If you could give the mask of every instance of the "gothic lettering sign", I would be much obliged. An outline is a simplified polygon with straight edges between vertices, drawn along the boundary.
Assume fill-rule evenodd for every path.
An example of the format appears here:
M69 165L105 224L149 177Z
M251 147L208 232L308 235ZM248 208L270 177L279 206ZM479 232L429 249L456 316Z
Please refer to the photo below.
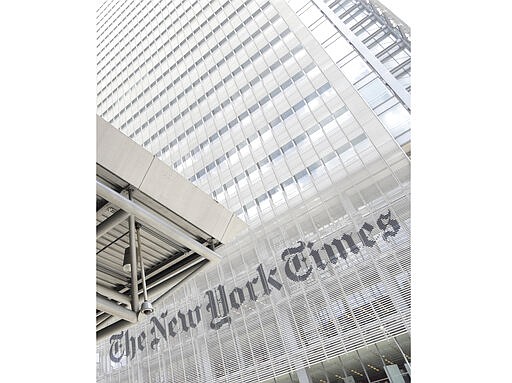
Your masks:
M166 311L157 316L150 317L151 326L149 347L154 350L161 341L169 342L180 332L187 332L197 327L202 320L207 321L208 326L213 330L218 330L222 327L231 323L232 311L240 309L241 305L247 301L256 301L261 297L282 289L283 285L276 276L277 270L276 266L266 271L262 263L255 270L254 277L242 286L237 286L230 290L220 284L204 293L205 302L205 312L201 310L203 305L178 311L173 317ZM352 234L345 233L340 237L335 238L329 243L323 243L319 247L310 242L299 241L296 246L285 249L280 255L286 277L295 282L302 282L308 279L313 271L313 267L323 270L327 267L328 263L335 264L346 259L350 253L355 254L359 253L360 249L357 245ZM131 360L138 351L144 351L146 335L144 330L134 337L127 330L111 336L109 356L113 362L118 362L125 356ZM398 233L400 226L397 220L391 218L391 210L385 214L381 214L376 222L377 228L371 224L365 222L357 233L363 246L372 248L377 242L372 239L372 233L378 228L381 233L383 240L387 241ZM203 319L202 314L208 316Z

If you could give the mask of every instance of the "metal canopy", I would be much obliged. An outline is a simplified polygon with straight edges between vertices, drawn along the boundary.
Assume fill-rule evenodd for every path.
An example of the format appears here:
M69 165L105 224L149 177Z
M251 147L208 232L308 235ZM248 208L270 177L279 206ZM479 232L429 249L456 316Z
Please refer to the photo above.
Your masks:
M220 261L221 257L215 250L247 227L245 223L161 161L152 155L97 115L97 166L96 219L97 233L96 248L97 302L96 319L98 340L137 322L140 316L138 307L132 308L132 277L122 269L125 251L130 245L130 217L134 217L135 223L139 227L141 256L143 260L148 300L153 303L208 264ZM134 302L139 306L143 302L141 270L137 267L137 280L133 287L140 294ZM141 266L138 258L136 266Z

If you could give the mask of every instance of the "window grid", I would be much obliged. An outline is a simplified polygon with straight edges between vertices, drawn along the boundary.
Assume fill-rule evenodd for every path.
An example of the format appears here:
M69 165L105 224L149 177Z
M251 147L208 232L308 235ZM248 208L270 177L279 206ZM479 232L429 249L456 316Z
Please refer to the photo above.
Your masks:
M315 64L324 58L311 58L307 48L296 50L285 63L270 69L276 59L298 47L297 26L287 20L285 25L273 23L243 46L223 68L217 67L210 77L195 83L207 67L197 63L179 82L142 111L141 122L155 119L136 137L153 153L157 153L188 178L203 170L205 175L193 182L216 198L231 193L223 202L251 224L249 232L217 250L224 256L221 263L194 277L163 302L168 318L181 310L205 304L204 292L223 284L228 294L236 286L242 286L257 275L256 268L260 265L267 271L276 266L275 278L284 286L268 295L258 290L258 301L247 300L239 309L231 309L232 323L216 331L209 328L210 313L202 309L202 320L197 327L160 343L158 352L150 350L152 323L145 321L128 330L133 337L145 330L145 349L132 358L116 364L109 359L109 339L98 343L98 381L196 381L200 382L263 381L290 374L299 369L338 358L344 374L376 380L374 370L362 363L368 359L361 348L375 347L375 357L383 353L376 349L392 339L402 343L410 330L409 178L407 157L395 146L387 153L379 150L342 100L336 88ZM281 255L284 249L297 246L297 241L312 242L317 250L322 243L331 243L345 233L351 235L360 251L344 257L337 253L337 263L328 262L324 269L319 268L308 254L304 253L313 269L307 280L295 283L287 277ZM157 113L195 82L176 105L180 114L213 87L213 92L197 105L203 124L195 128L189 112L165 131L154 137L156 131L167 123L168 113ZM224 30L231 30L250 13L252 33L258 30L275 14L274 1L255 17L251 16L265 2L257 0L226 23ZM208 32L222 21L223 12L230 13L238 4L229 4L211 20L211 28L203 27L175 53L179 58L190 52ZM283 31L277 27L289 28L291 33L254 59L233 80L218 83ZM388 212L400 225L400 231L385 240L377 223ZM141 61L154 68L162 57L136 47ZM148 77L133 87L126 86L121 93L131 97L146 89L152 81ZM386 95L369 91L372 103L384 113L395 105L378 98ZM398 359L401 350L393 349L378 366L409 363ZM358 79L361 89L380 89L371 73ZM375 228L369 233L374 246L366 246L360 230L365 221ZM229 39L218 51L224 56L238 46L238 42ZM137 101L137 111L147 103L151 91ZM206 43L209 49L223 38L219 33ZM112 110L119 114L126 100L121 98ZM216 111L215 116L203 122L205 111ZM178 27L191 21L189 13L184 15ZM189 58L196 63L198 55L191 52ZM164 151L168 143L176 139L176 144ZM368 25L361 19L357 19L361 26ZM328 36L327 45L336 40ZM162 76L163 66L156 69Z
M318 32L320 25L330 25L330 21L320 12L313 0L305 3L290 1L291 6L317 39L360 92L362 96L369 105L378 115L400 145L406 145L410 140L409 118L408 113L399 100L390 90L380 78L376 78L376 75L355 50L346 43L342 34L331 25L329 35L322 37ZM410 53L405 42L398 39L391 30L386 28L376 16L368 11L363 1L351 0L341 3L333 2L328 5L341 20L350 27L354 33L362 38L367 37L363 41L371 51L391 72L409 92L410 90ZM368 76L376 79L372 82L364 80ZM381 36L376 40L377 35Z

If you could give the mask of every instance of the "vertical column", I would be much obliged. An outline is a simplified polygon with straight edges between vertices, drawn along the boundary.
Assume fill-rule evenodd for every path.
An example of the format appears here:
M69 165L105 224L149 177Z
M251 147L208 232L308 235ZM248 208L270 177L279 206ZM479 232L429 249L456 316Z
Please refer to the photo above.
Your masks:
M405 383L405 381L397 365L385 365L384 368L388 377L389 377L391 383Z
M296 371L299 381L299 383L312 383L312 380L309 373L309 368L301 368L303 369L299 369Z
M130 251L131 273L131 305L132 311L137 313L139 310L138 287L137 268L136 248L135 227L135 217L133 214L129 216L129 235ZM132 189L128 190L129 199L132 200Z

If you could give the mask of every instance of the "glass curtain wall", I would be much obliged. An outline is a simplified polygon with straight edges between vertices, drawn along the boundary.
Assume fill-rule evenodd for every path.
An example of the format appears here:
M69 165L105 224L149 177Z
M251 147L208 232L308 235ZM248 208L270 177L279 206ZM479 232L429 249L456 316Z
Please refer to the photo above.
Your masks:
M382 63L387 71L398 81L398 85L410 94L411 86L410 74L411 68L411 60L410 43L406 35L399 34L396 30L384 16L379 14L370 1L366 0L330 0L325 2L331 12L326 15L321 10L318 4L321 0L290 0L289 4L318 41L360 93L363 98L379 117L382 122L401 146L408 151L410 140L410 107L402 101L381 76L369 64L366 57L353 46L350 41L335 24L336 19L350 29L354 36L364 44L372 55Z
M336 374L346 381L377 381L396 371L406 379L408 372L410 317L410 160L399 145L409 129L386 124L385 112L402 103L392 94L389 99L367 84L380 79L375 73L350 69L358 54L351 51L337 61L318 35L319 21L304 21L306 3L296 5L278 0L203 0L109 3L98 10L98 114L250 224L250 230L233 242L218 249L225 260L179 286L172 295L161 302L154 315L122 333L97 343L98 382L249 382L294 379L305 369L316 380L335 381ZM338 30L329 29L330 20L322 20L334 41L341 40Z

